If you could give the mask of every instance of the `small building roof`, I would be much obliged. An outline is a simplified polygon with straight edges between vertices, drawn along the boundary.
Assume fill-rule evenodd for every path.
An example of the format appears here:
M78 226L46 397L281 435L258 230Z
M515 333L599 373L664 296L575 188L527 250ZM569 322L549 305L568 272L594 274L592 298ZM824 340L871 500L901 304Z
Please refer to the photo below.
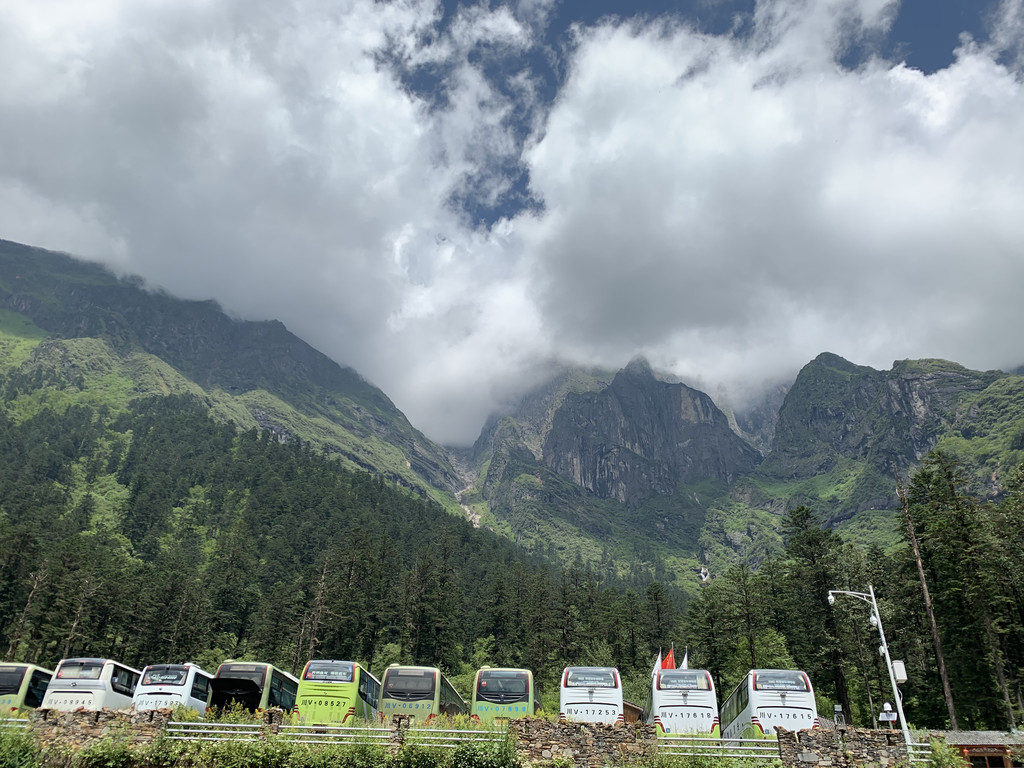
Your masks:
M946 744L953 746L1004 746L1015 745L1024 746L1024 733L1005 731L928 731L933 735L944 740Z

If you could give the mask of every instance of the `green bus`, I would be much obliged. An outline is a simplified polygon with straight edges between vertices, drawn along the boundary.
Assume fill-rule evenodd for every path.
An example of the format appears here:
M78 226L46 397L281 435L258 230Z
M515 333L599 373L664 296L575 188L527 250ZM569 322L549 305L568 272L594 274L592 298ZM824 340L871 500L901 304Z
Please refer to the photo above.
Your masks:
M38 708L42 703L49 682L53 675L53 671L36 665L24 663L0 663L0 715L5 716L25 709Z
M295 712L299 723L322 724L342 724L357 719L371 721L377 718L381 687L380 681L358 663L349 661L325 660L310 660L305 666L299 680Z
M467 705L446 677L436 667L393 665L388 667L383 676L379 709L380 714L385 717L397 714L411 716L415 722L425 723L440 715L452 716L467 713Z
M277 707L289 712L294 709L299 681L294 676L267 663L229 661L220 665L211 683L210 707L221 709L234 704L238 704L251 712Z
M537 709L537 699L532 672L526 669L482 667L475 675L470 712L472 718L481 722L490 722L531 716L535 714Z

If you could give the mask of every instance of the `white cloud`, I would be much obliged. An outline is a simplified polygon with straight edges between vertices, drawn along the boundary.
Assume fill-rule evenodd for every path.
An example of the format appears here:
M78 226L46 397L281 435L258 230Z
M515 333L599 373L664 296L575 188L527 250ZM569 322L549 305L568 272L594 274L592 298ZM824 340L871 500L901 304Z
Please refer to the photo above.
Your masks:
M639 349L680 375L735 381L794 371L824 349L884 368L898 357L943 356L983 368L1024 362L1024 344L1007 331L1021 320L1015 288L1024 278L1024 223L1011 212L1024 202L1024 151L1014 137L1024 113L1020 83L982 50L963 50L954 66L930 76L877 60L854 72L834 63L854 10L864 10L851 27L862 31L891 21L887 3L813 4L763 3L758 23L771 25L746 40L704 36L685 28L608 26L586 31L546 132L529 154L534 189L550 213L522 227L539 276L541 304L549 333L577 358L619 363Z
M537 76L523 62L552 53L539 35L556 4L525 0L515 8L466 8L442 31L436 1L218 0L81 3L6 2L0 24L0 236L99 258L186 298L215 298L238 316L280 319L304 339L373 380L428 434L442 441L471 441L492 404L507 400L551 358L619 366L638 353L690 380L737 382L788 374L825 349L880 368L901 357L944 356L978 368L1024 363L1016 288L1023 280L1024 150L1017 138L1024 102L1012 65L1021 40L1019 1L1003 4L1000 31L989 44L966 42L953 66L930 75L877 59L852 72L836 63L853 42L868 47L891 23L896 5L882 0L761 0L747 38L708 36L667 21L582 28L564 56L570 73L553 104L541 103ZM510 188L502 169L523 162L544 206L482 232L449 203L469 194L492 205ZM429 71L447 97L429 105L409 85ZM521 132L533 135L522 155Z

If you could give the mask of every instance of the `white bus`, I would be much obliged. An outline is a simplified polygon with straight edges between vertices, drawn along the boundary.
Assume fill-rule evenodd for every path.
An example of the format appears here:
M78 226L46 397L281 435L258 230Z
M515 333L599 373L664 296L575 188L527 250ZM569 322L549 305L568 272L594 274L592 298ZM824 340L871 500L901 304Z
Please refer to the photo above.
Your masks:
M781 727L791 731L816 728L819 724L813 690L808 676L802 671L766 669L758 669L749 671L721 707L721 730L723 738L775 738L775 727Z
M562 674L560 690L559 722L571 721L612 724L624 722L623 695L620 676L617 668L607 667L566 667Z
M133 694L141 675L140 671L110 659L92 658L74 658L61 661L49 683L41 708L69 711L81 708L96 711L106 708L119 709L131 707Z
M645 709L645 722L656 726L657 734L706 734L712 737L720 736L720 720L715 688L711 674L704 670L674 669L658 669L656 677L652 676L651 687Z
M143 669L141 680L134 693L133 704L137 711L157 709L172 709L178 705L204 714L209 703L213 675L192 662L183 664L161 664L148 666Z

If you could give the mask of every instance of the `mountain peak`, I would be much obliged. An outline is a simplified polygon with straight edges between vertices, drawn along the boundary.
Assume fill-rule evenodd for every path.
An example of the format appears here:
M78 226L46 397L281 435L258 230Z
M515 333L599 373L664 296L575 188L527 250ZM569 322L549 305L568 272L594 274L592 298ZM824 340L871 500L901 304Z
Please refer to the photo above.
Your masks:
M654 373L647 359L643 355L638 355L632 359L622 371L624 373L647 378L654 378Z

